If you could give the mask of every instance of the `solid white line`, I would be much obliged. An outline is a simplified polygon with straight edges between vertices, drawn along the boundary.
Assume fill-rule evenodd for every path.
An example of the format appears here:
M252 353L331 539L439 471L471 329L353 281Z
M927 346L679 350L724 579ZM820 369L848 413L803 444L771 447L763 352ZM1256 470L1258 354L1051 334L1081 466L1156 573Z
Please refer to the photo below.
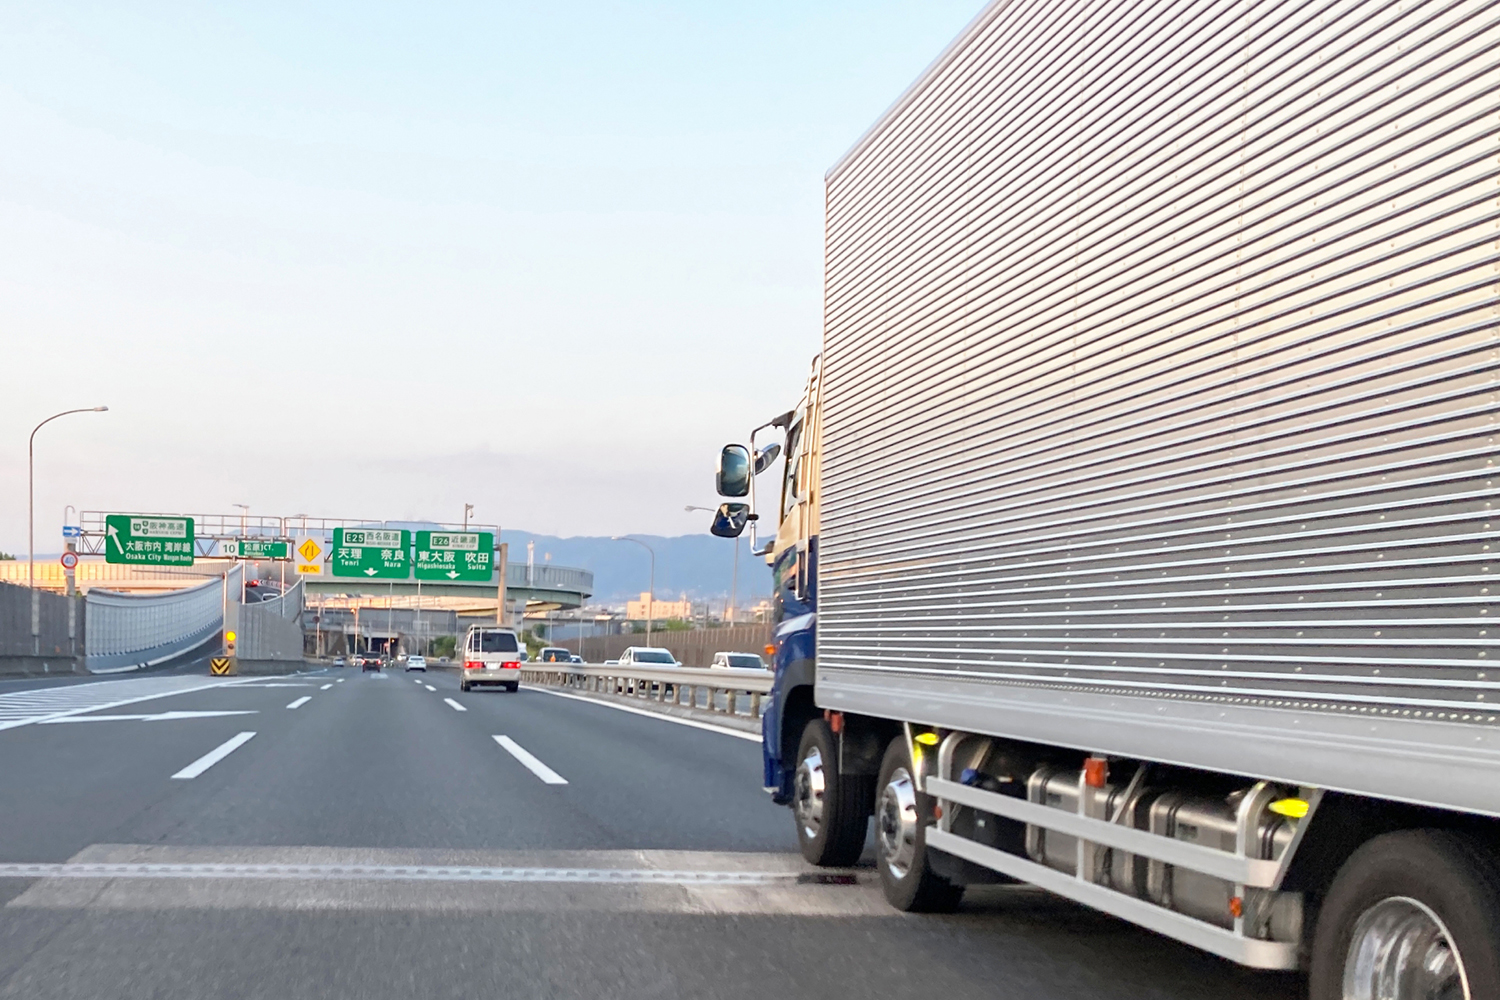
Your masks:
M424 685L429 692L434 692L437 690L434 686L428 685Z
M331 683L328 684L325 684L320 687L320 690L326 691L334 685Z
M363 881L574 883L632 885L740 885L757 886L796 883L802 873L795 871L765 870L693 870L637 868L557 868L350 864L163 863L0 863L0 878L289 880L306 881Z
M493 739L503 748L545 783L552 785L564 785L569 783L563 778L509 737L504 735L494 735Z
M454 700L450 698L445 698L444 701L457 711L464 712L468 710L465 707Z
M286 705L287 709L297 709L311 700L310 696L303 696Z
M718 733L758 743L764 742L761 735L667 714L566 693L546 688L523 687L522 690L548 694L639 715L658 720Z
M242 732L170 777L174 779L192 779L200 775L254 737L256 732Z

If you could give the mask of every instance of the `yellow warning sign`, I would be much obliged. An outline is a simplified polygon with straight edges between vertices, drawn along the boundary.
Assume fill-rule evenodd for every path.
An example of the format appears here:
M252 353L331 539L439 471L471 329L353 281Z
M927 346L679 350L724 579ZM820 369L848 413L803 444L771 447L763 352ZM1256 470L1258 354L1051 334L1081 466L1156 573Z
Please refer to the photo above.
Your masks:
M294 539L294 571L300 576L309 576L316 577L324 575L324 558L326 551L323 540L311 536Z
M232 674L234 670L234 659L229 657L216 657L210 659L210 666L211 674L218 676L223 676Z

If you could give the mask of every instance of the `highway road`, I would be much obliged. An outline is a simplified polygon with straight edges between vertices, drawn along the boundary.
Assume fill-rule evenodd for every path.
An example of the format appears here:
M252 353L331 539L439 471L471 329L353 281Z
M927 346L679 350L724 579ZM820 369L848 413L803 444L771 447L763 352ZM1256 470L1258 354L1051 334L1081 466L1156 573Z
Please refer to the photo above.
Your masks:
M741 735L705 730L538 691L460 693L452 673L370 675L347 669L224 682L195 671L0 690L0 998L409 998L414 997L807 998L899 996L1268 1000L1302 994L1297 978L1256 974L1022 886L974 890L956 916L909 916L888 910L868 868L854 869L852 885L808 881L787 815L760 792L759 745Z

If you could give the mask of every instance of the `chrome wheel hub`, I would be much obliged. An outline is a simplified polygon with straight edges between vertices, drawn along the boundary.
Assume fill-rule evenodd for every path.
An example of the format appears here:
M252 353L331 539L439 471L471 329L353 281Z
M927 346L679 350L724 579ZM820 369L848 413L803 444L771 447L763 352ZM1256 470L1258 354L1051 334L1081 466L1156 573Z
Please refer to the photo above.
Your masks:
M820 750L814 745L799 763L794 780L794 801L793 805L797 823L806 840L811 841L816 839L822 828L824 819L826 786L826 776Z
M893 877L899 880L906 877L915 859L918 824L915 787L912 777L905 767L899 767L894 770L882 791L876 811L876 830L881 864L885 865Z
M1354 928L1346 958L1343 982L1343 997L1347 1000L1470 1000L1471 995L1460 954L1445 925L1432 910L1415 899L1394 896L1376 904L1361 915Z

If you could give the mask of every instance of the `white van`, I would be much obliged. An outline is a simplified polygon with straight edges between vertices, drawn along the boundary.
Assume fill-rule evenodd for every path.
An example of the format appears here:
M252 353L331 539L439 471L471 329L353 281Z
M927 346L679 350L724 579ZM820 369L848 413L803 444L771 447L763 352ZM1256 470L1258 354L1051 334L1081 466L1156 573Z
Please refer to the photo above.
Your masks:
M478 685L502 685L512 692L518 691L523 656L517 635L513 630L497 627L476 625L469 628L464 641L460 689L465 692Z

